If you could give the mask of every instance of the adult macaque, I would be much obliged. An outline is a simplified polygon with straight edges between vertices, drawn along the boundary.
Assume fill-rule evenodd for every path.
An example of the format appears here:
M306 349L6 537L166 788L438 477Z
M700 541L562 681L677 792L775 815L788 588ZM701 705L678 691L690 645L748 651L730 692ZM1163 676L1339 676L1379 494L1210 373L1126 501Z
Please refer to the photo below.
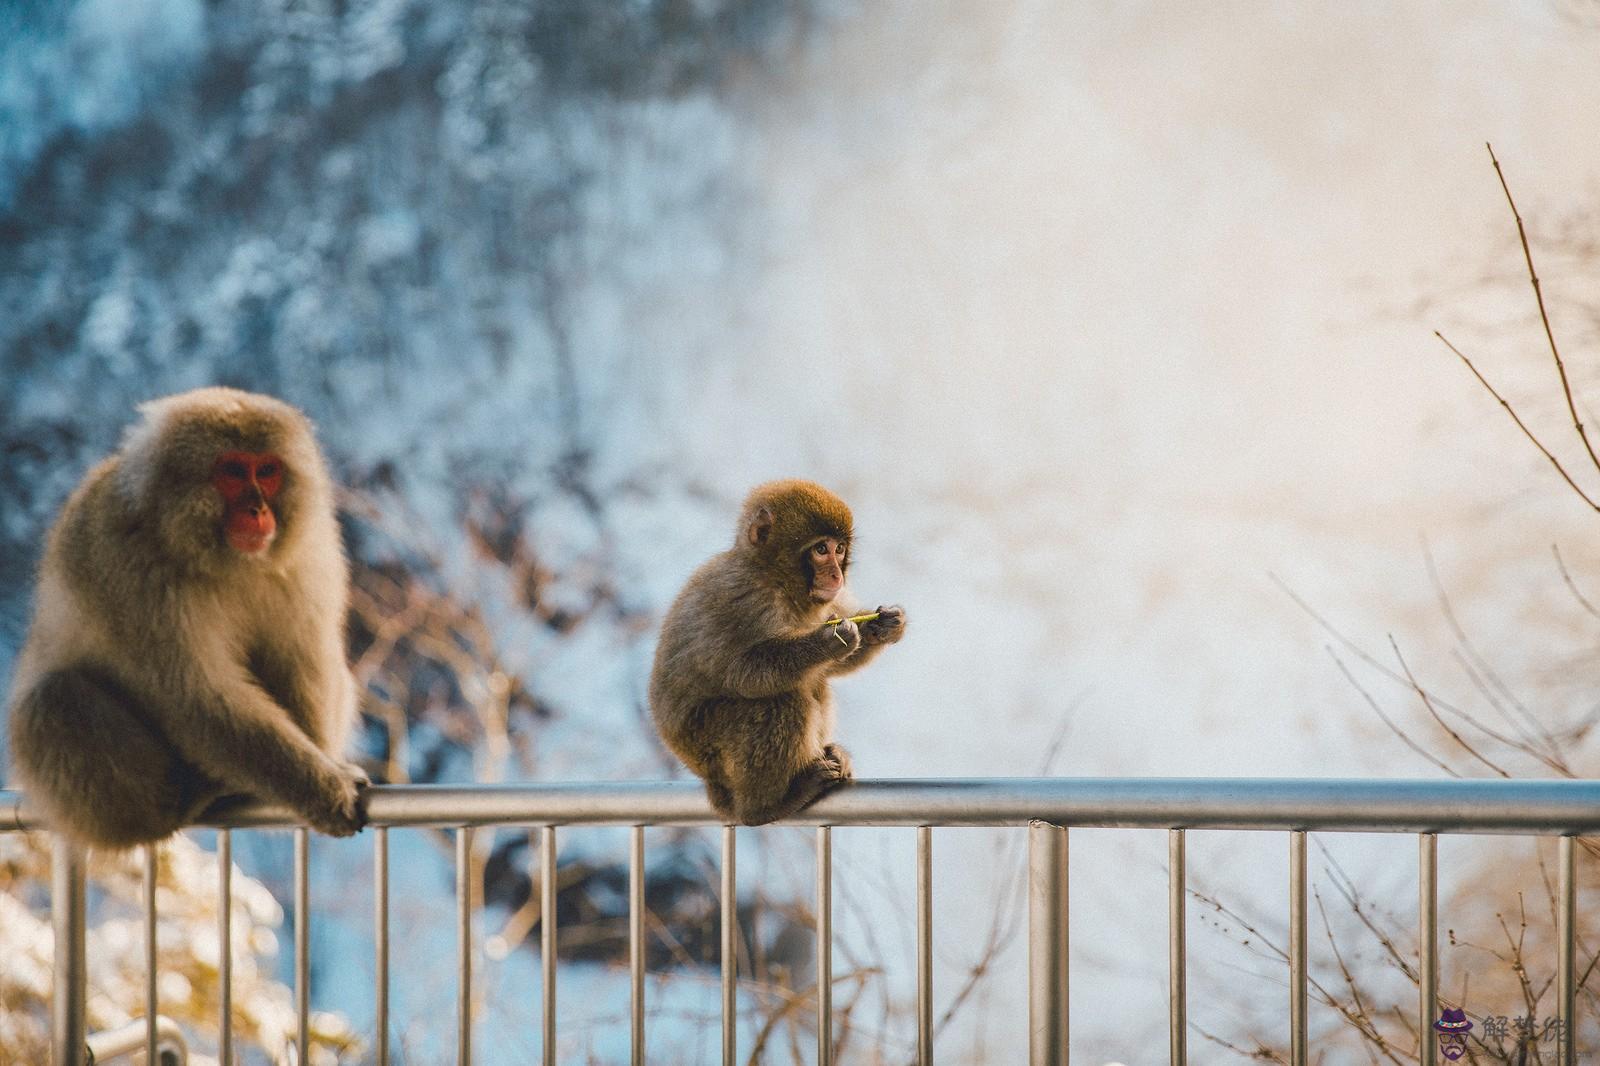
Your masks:
M906 615L900 607L879 607L875 615L853 622L846 582L853 517L843 501L818 484L788 479L758 486L745 501L733 547L709 560L694 573L667 613L649 685L653 719L666 745L705 783L712 806L725 818L753 826L789 816L852 778L851 763L845 749L831 742L835 713L828 679L861 667L905 633Z
M40 571L32 624L16 668L9 708L11 749L18 777L55 827L85 843L118 849L166 837L222 795L246 794L283 803L325 834L350 835L365 823L359 796L367 775L340 757L355 717L355 686L345 658L344 630L349 581L325 465L306 417L276 399L225 388L205 388L147 403L118 453L96 466L69 499L49 535Z

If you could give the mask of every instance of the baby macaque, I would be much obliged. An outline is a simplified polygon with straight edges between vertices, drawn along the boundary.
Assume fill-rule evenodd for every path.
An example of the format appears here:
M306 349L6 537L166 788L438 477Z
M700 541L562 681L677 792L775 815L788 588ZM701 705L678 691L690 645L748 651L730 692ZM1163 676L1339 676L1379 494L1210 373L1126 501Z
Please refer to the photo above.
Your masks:
M711 804L726 819L753 826L790 816L853 777L848 753L832 740L835 711L828 679L860 668L905 634L906 614L898 605L855 616L846 583L853 517L843 501L817 483L786 479L756 487L744 503L733 548L711 558L694 573L670 609L664 623L649 687L654 723L667 746L704 781Z

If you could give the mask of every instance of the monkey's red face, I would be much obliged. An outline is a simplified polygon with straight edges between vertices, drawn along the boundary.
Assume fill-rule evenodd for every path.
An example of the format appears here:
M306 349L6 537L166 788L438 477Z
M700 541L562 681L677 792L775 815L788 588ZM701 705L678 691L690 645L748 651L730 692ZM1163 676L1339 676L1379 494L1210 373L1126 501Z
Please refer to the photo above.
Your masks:
M283 462L278 456L268 453L228 452L219 456L214 466L211 481L224 500L223 532L229 546L242 554L254 556L270 547L278 525L270 502L278 495L283 483Z
M806 552L806 564L810 572L810 594L813 602L826 603L834 599L843 588L847 545L831 537L827 537L813 544Z

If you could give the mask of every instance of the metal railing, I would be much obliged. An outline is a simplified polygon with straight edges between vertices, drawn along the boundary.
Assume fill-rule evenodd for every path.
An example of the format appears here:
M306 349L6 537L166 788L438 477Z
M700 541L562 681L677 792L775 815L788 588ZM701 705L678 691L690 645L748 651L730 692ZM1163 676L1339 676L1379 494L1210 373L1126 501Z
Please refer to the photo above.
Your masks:
M172 1019L158 1016L156 1020L157 1042L157 1057L152 1061L148 1056L148 1021L141 1019L117 1029L95 1034L87 1039L90 1057L95 1066L108 1066L112 1063L130 1061L137 1055L146 1055L145 1062L153 1062L158 1066L187 1066L188 1061L186 1040L180 1027Z
M1436 1049L1431 1026L1437 1015L1437 833L1559 835L1557 896L1557 1006L1563 1066L1575 1066L1575 837L1600 833L1600 782L1492 780L1397 781L1318 779L1046 779L863 781L825 798L786 823L816 826L817 1062L831 1064L831 829L836 826L909 826L917 828L917 966L918 1062L933 1062L932 828L961 826L1028 826L1030 1057L1034 1064L1066 1064L1068 1044L1068 830L1072 827L1166 829L1169 835L1169 1022L1171 1062L1186 1062L1186 831L1216 829L1282 831L1288 833L1289 1004L1291 1063L1307 1064L1306 840L1309 832L1415 833L1419 846L1419 998L1416 1021L1422 1063L1434 1066ZM644 1063L644 826L719 824L697 783L647 783L376 787L368 796L374 852L377 1034L375 1062L388 1063L388 831L395 827L455 828L458 919L458 1062L471 1064L472 917L469 874L472 829L482 826L540 826L543 1062L556 1063L556 892L556 832L561 825L631 825L629 896L632 1063ZM231 1062L229 915L231 828L294 828L295 978L299 1062L306 1062L309 1042L309 944L308 833L285 809L256 805L230 812L218 835L218 872L222 897L220 1059ZM53 870L52 915L56 939L53 1043L56 1066L84 1065L84 867L81 853L57 839ZM723 827L721 893L723 1063L733 1066L736 1034L736 839L733 827ZM147 1046L153 1058L158 1045L155 957L155 848L146 862ZM23 795L0 791L0 831L45 828Z

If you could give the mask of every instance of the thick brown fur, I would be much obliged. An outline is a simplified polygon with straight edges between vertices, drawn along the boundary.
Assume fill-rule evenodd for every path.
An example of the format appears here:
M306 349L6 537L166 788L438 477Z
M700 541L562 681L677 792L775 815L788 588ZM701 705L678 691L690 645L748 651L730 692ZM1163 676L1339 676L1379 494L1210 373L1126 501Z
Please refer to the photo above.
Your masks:
M348 836L364 824L359 795L367 776L340 756L354 720L356 693L344 653L349 571L337 528L328 473L306 417L276 399L231 389L206 388L146 403L118 453L94 467L71 496L49 535L41 565L32 624L16 668L9 704L11 751L19 781L55 827L88 844L119 849L164 838L221 796L243 794L286 804L322 832ZM284 465L283 486L273 500L278 534L258 558L239 554L223 538L223 501L209 479L219 454L231 451L274 453Z
M785 480L758 486L745 501L733 547L707 561L692 575L665 617L649 687L654 723L667 746L704 781L712 805L726 819L753 826L789 816L852 778L850 760L844 749L831 742L836 716L828 679L861 667L905 633L905 614L899 607L881 608L878 621L827 627L823 620L851 615L853 604L842 571L848 565L853 523L849 508L829 490L809 481ZM828 600L817 599L810 550L829 539L843 548L839 590Z

